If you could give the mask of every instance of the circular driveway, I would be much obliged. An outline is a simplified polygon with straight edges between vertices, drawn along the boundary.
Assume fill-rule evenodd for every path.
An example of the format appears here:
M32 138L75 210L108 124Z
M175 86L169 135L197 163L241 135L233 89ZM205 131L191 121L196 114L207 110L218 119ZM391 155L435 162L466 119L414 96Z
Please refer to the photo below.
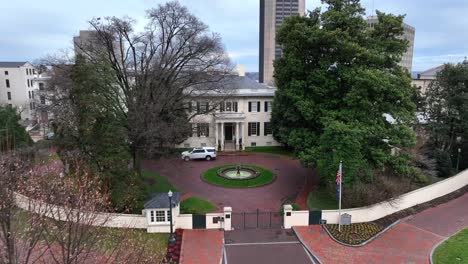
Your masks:
M312 180L314 176L312 169L303 168L298 160L292 160L288 157L277 155L258 153L243 153L239 155L218 155L217 159L213 161L192 161L186 162L180 159L171 159L147 160L142 163L144 169L154 172L169 179L171 183L183 193L187 193L191 195L206 199L217 205L219 210L226 206L232 207L234 211L240 212L247 211L253 211L257 209L265 211L277 211L284 200L294 200L304 184L307 176L307 180ZM201 180L200 175L208 169L213 167L228 164L242 164L259 166L264 167L272 171L277 177L275 181L267 186L252 188L228 188L215 186L207 183Z

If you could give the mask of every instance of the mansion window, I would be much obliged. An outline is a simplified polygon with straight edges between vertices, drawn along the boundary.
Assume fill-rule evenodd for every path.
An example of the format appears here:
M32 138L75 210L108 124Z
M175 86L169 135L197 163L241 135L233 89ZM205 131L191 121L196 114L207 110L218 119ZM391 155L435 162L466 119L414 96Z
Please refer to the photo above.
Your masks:
M265 122L264 125L264 133L265 137L267 135L272 135L272 131L271 122Z
M6 87L9 88L10 88L10 83L9 79L7 79L5 81L6 83Z
M43 91L44 89L44 83L39 83L39 90Z
M252 101L248 103L249 105L249 112L260 112L261 108L260 110L260 101Z
M11 92L7 92L7 99L10 100L11 100Z
M221 102L220 105L220 112L238 112L238 102L232 101L227 101L225 102Z
M264 104L264 108L265 112L271 112L272 110L272 101L265 101Z
M41 104L45 104L46 103L45 100L45 96L40 96L40 100Z
M150 222L153 223L165 223L170 222L171 218L170 211L168 210L151 210L150 213Z
M192 124L192 129L193 131L192 136L195 137L208 137L209 135L209 123L198 123L196 124Z
M260 134L260 123L258 122L249 122L248 125L248 136L250 136L254 135L259 136Z
M9 74L8 71L4 71L4 74L7 75Z
M203 102L197 101L197 112L200 113L207 113L209 110L209 102Z

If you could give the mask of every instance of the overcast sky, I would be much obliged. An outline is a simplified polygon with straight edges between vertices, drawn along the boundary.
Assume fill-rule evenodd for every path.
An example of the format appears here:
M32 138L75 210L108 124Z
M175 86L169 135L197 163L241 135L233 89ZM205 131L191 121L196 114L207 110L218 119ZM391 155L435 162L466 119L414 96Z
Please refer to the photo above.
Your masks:
M18 0L16 1L6 1L1 5L0 26L0 61L33 61L46 55L72 47L72 37L78 34L79 30L88 28L87 21L93 17L129 15L144 24L144 11L167 1L161 0L53 0ZM458 62L468 55L468 0L374 0L361 0L370 16L374 5L377 10L397 14L406 14L405 22L416 28L413 71L421 71L448 62ZM179 0L215 32L220 33L228 52L235 63L244 64L248 71L258 71L259 0ZM311 10L321 5L321 0L306 0L307 9Z

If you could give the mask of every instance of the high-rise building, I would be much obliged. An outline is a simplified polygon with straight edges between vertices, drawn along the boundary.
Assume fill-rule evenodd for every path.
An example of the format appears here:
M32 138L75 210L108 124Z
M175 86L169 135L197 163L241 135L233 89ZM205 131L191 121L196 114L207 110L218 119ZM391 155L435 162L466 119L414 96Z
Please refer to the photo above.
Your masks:
M35 80L37 73L33 65L28 62L0 62L0 105L6 105L16 107L21 114L22 119L26 125L30 125L36 119L35 112L36 107L37 87Z
M407 69L410 74L412 71L413 51L414 47L415 29L415 28L405 23L402 24L404 31L403 38L408 41L408 44L407 51L404 53L399 65ZM368 26L372 29L377 22L378 24L378 17L376 16L369 16L367 19Z
M259 70L259 82L274 85L273 74L274 70L273 65L273 60L283 55L280 47L276 41L276 33L279 27L282 25L285 18L295 15L305 15L305 0L260 0L260 47Z

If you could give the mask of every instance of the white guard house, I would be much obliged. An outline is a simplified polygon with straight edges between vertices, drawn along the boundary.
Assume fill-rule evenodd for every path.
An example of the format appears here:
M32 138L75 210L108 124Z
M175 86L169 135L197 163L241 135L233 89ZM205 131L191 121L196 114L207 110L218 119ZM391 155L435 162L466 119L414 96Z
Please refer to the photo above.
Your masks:
M180 213L180 192L174 192L172 198L172 217L170 213L170 209L168 193L164 192L165 193L153 193L148 201L144 205L143 215L145 215L147 219L148 224L147 231L149 233L170 233L170 225L171 217L173 220L173 224L175 227L177 217Z

